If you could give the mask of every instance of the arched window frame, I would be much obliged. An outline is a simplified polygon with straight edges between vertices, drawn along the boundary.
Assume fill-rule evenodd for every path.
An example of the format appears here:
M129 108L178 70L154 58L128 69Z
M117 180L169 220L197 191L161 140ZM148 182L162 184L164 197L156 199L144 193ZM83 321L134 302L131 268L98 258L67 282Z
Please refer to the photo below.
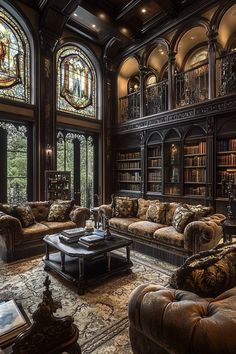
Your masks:
M20 37L23 43L23 47L25 48L24 55L24 60L25 64L24 73L28 67L28 72L26 76L26 90L28 93L25 97L25 99L14 98L9 95L0 95L0 97L5 99L9 99L16 102L22 102L26 104L35 104L35 81L33 84L32 79L35 75L35 53L34 42L33 37L28 25L25 20L23 16L10 4L4 0L0 0L0 11L5 12L6 22L10 22L18 31L18 36L20 33Z
M97 108L101 106L102 101L101 94L99 96L99 92L102 92L101 85L102 82L101 77L100 66L95 56L88 49L83 46L76 43L67 43L58 49L56 56L56 67L57 71L56 86L56 105L58 111L75 115L82 117L96 119L101 119L101 108L99 109ZM87 64L93 74L94 83L93 84L93 91L92 96L94 101L93 106L92 113L89 112L88 107L92 107L90 105L84 108L79 109L72 106L65 98L60 95L61 87L61 66L62 60L66 59L66 52L68 57L70 56L75 57L76 55L79 57L81 56L82 60ZM61 107L61 102L68 107L66 108ZM67 53L69 49L70 53Z

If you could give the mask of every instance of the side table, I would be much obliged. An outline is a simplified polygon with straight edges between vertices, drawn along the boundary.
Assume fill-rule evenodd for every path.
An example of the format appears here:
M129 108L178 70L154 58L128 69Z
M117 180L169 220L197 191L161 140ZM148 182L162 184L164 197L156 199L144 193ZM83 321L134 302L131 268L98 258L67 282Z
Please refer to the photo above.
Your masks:
M231 242L232 240L232 236L235 235L236 237L236 219L226 219L221 223L223 230L223 241L226 242Z

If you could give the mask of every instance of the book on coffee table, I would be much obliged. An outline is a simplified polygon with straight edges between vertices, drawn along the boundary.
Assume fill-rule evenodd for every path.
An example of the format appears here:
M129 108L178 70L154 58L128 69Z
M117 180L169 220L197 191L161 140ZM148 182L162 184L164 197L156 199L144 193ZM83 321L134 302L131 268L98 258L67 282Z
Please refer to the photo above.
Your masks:
M94 234L90 235L80 237L79 241L79 245L80 244L88 248L91 248L100 246L104 244L104 238L98 235Z
M85 229L83 228L75 228L71 229L67 229L62 231L61 234L62 235L68 237L83 236L85 233Z

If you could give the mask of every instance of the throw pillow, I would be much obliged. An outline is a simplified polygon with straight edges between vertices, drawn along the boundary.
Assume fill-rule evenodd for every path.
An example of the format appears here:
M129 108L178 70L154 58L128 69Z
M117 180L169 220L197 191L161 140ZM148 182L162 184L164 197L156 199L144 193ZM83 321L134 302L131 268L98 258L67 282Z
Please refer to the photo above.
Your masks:
M33 210L29 207L31 206L22 205L18 205L14 207L15 211L15 215L20 221L22 225L22 227L27 227L35 223L35 218L32 211Z
M31 207L31 208L36 221L39 222L46 220L47 220L48 215L49 211L49 208L51 203L48 201L37 201L33 202L28 202L25 204Z
M156 201L151 201L147 211L147 219L153 222L159 223L161 224L165 224L165 217L166 207L166 203L164 203Z
M14 207L8 204L6 204L0 203L0 211L4 213L9 215L13 215L14 213Z
M178 269L174 272L170 280L171 286L177 289L191 291L202 297L215 297L236 285L236 242L225 244L221 244L212 250L200 252L199 254L194 255L187 259L185 263Z
M113 216L118 217L132 217L136 216L137 212L137 200L136 198L122 197L116 197L114 198L113 207Z
M142 198L139 198L138 201L138 208L137 217L142 220L146 220L147 219L146 215L148 208L150 204L150 200L146 200Z
M188 205L189 209L194 213L194 220L198 220L202 217L204 217L211 213L213 210L213 208L211 207L204 206L200 204L198 205Z
M48 217L48 221L65 221L69 220L69 215L73 207L74 203L74 201L70 200L64 200L66 201L59 200L54 202L53 202L50 207Z
M166 220L165 224L169 226L172 226L173 218L176 208L180 205L179 204L174 202L170 202L172 203L166 203L166 213L165 218Z
M180 204L176 209L173 216L173 220L172 224L175 229L180 233L183 233L185 227L189 222L193 220L194 214L188 207L186 204Z

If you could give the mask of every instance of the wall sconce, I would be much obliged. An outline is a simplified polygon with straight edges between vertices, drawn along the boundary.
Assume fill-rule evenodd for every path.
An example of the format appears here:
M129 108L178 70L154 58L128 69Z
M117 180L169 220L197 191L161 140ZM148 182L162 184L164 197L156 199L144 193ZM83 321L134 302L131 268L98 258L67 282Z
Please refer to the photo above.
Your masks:
M46 151L46 159L47 167L50 168L52 157L52 151L53 153L52 146L49 144L47 144Z

